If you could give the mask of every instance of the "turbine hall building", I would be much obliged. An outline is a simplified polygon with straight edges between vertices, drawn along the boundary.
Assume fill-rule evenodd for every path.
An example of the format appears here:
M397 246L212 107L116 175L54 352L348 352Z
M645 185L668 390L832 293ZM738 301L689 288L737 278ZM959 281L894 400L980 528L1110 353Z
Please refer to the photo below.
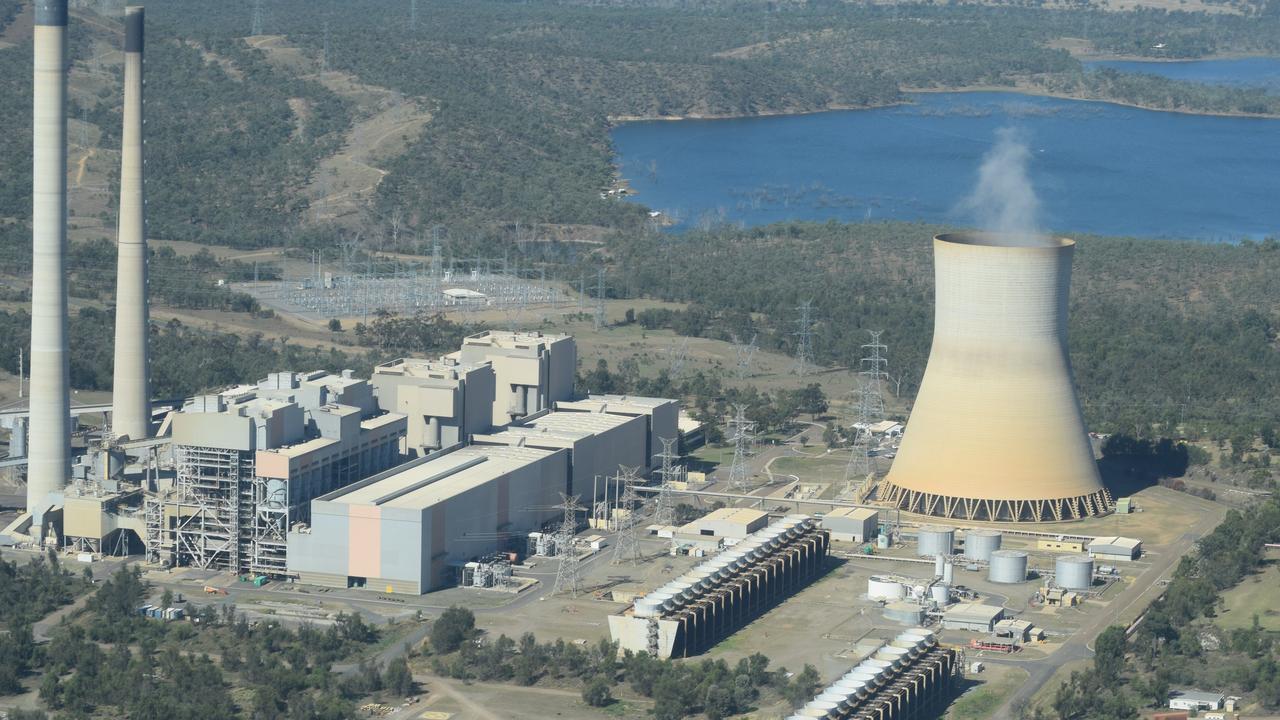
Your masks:
M800 589L820 573L828 550L828 535L813 518L803 515L786 517L753 534L672 582L635 600L633 605L620 613L609 616L610 634L620 649L647 653L658 658L687 657L702 652Z
M569 451L517 447L468 446L430 455L313 500L310 526L297 526L288 536L289 571L305 583L337 588L364 587L382 592L420 594L454 583L457 565L507 547L511 537L524 535L561 515L555 507L568 472Z
M678 441L680 436L679 423L679 402L671 399L605 394L590 394L586 399L556 402L555 409L559 412L579 412L598 413L645 418L648 433L645 453L646 467L651 468L659 464L654 458L662 451L662 439Z
M472 443L481 446L499 445L547 449L566 449L570 451L569 470L560 489L571 496L576 495L587 505L604 496L621 466L648 469L650 459L645 456L648 433L645 417L599 413L554 411L542 413L514 423L493 433L473 436Z

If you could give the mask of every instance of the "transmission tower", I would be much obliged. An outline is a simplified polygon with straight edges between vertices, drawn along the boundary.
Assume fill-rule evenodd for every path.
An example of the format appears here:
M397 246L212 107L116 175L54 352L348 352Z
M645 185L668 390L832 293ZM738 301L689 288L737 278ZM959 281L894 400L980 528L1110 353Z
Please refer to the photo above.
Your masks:
M322 69L326 71L329 69L330 45L329 24L326 19L323 24L323 44L322 65Z
M417 0L410 0L410 21L409 26L411 31L416 30L417 20L418 15L417 12Z
M857 392L857 418L854 424L854 437L850 456L845 473L845 492L849 495L855 495L873 476L876 469L872 454L873 446L872 425L884 417L884 406L881 383L889 377L886 370L888 361L883 355L888 347L879 341L883 331L868 331L871 337L870 342L861 346L868 356L861 359L858 376L859 386Z
M676 464L679 458L677 447L677 438L659 438L662 445L662 452L655 456L661 463L657 473L660 479L660 485L655 504L654 523L661 525L673 525L675 521L675 510L673 494L673 483L682 481L685 476L685 469L681 466Z
M263 17L262 0L255 0L253 10L251 29L251 35L256 36L260 36L264 34L263 27Z
M805 300L796 310L800 315L796 321L797 329L794 334L797 338L795 363L792 372L801 377L805 376L810 370L813 363L813 337L812 300Z
M563 511L563 519L560 527L555 536L555 550L560 562L551 595L559 594L563 590L568 592L572 597L576 597L580 589L579 557L575 543L577 527L577 513L584 509L579 502L579 497L560 493L562 503L554 507Z
M598 270L597 278L596 305L594 323L595 329L598 331L602 329L606 322L605 289L605 271L602 265Z
M667 350L668 366L668 374L670 379L674 381L678 380L682 377L688 354L689 338L685 337L678 345L673 339Z
M757 342L758 334L753 334L751 341L744 345L736 335L731 335L735 353L735 374L738 379L746 379L751 374L753 361L758 348Z
M730 470L729 483L731 490L739 491L746 489L749 477L748 459L751 454L752 443L754 439L755 423L747 420L745 416L745 407L738 404L735 408L735 416L728 422L729 430L729 438L734 446L734 456Z
M611 564L619 564L625 561L634 564L638 563L641 557L639 542L639 517L641 504L639 495L636 488L640 481L638 477L639 467L620 466L616 481L624 488L618 507L622 512L618 521L618 535Z

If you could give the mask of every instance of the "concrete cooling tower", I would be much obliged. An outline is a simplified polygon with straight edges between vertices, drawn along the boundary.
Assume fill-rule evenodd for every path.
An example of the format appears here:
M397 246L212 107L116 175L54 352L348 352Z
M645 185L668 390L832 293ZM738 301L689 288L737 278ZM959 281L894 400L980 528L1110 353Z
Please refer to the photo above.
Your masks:
M956 233L934 238L936 293L934 335L928 365L896 459L878 495L902 510L940 517L973 520L1046 522L1076 519L1107 513L1112 502L1100 479L1074 391L1066 338L1068 298L1074 240L1046 239L1034 242L994 234Z

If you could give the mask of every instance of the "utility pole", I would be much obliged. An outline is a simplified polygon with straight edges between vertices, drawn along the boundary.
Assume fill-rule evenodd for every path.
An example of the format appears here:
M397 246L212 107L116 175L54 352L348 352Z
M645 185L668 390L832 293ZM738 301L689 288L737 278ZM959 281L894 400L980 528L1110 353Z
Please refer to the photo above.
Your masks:
M803 377L809 372L813 363L813 339L812 300L806 300L796 309L800 315L796 322L798 330L793 334L797 337L796 352L796 358L793 371L796 375Z
M748 459L751 454L751 449L755 431L755 423L747 420L745 414L745 405L735 405L735 416L728 422L729 430L729 439L734 445L734 456L730 470L729 484L732 491L741 491L746 489L749 477Z
M584 510L579 501L579 497L560 493L562 502L555 507L563 511L562 523L555 537L555 551L560 560L554 585L551 592L552 596L558 594L563 590L568 592L571 597L576 597L580 589L579 558L575 543L577 527L577 512Z

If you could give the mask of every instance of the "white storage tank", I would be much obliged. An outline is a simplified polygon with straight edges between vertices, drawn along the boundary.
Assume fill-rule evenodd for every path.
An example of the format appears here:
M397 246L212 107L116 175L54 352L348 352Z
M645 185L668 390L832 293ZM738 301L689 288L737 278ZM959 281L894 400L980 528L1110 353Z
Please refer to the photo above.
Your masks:
M884 617L889 620L903 624L910 625L918 625L924 621L925 616L925 612L922 606L910 603L900 602L893 602L885 606L884 613Z
M1010 550L998 550L992 552L989 562L988 575L988 580L994 583L1011 584L1022 583L1026 581L1027 577L1028 553L1022 551Z
M918 555L922 557L940 555L949 556L953 554L955 541L955 527L927 525L919 527L918 534Z
M943 583L949 586L954 584L954 563L948 561L945 564L943 569L942 578Z
M1002 540L1002 534L995 530L978 529L976 530L967 530L964 537L964 556L971 560L989 562L992 553L1001 548Z
M867 597L872 600L900 600L906 596L906 590L902 583L880 576L871 576L868 581Z
M944 582L934 583L930 590L931 598L939 607L945 606L949 603L950 595L950 586Z
M1057 557L1055 561L1055 584L1060 587L1072 590L1086 590L1092 587L1093 571L1093 559L1086 554L1066 555Z

